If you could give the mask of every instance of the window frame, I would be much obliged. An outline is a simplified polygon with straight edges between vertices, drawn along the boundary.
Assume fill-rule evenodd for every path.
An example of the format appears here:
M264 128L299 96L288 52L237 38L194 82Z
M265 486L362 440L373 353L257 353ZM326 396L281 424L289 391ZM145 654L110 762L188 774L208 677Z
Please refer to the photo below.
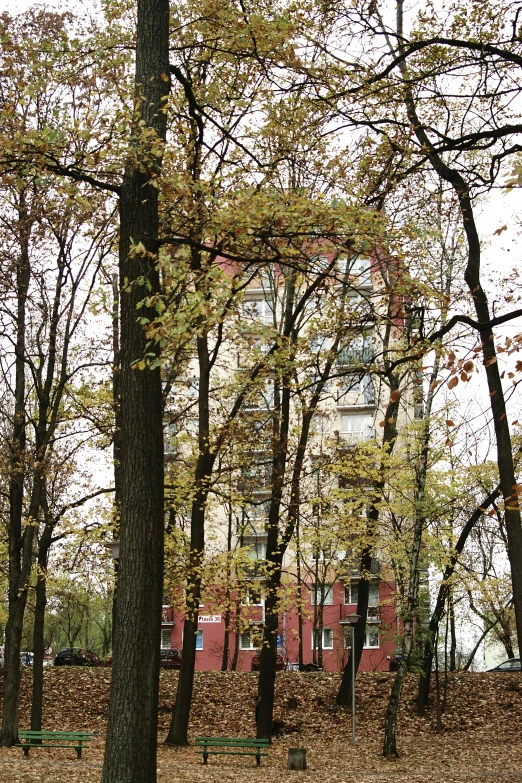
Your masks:
M318 585L312 585L310 589L310 600L312 606L329 606L333 605L333 583L326 583ZM324 600L321 602L317 602L318 590L320 590L324 595Z
M349 582L344 584L343 599L343 605L347 606L350 605L357 605L358 599L358 587L361 579L354 579ZM370 579L370 594L372 590L372 586L376 587L377 595L372 598L369 594L368 608L378 608L380 605L380 581L377 579ZM353 590L356 586L356 595L354 601ZM349 601L346 600L348 587L349 589Z
M263 628L261 624L252 624L247 631L240 633L239 646L240 651L254 651L258 650L262 639ZM247 636L248 634L249 640L249 646L247 647L243 645L243 638ZM260 633L260 637L253 637L252 631L255 629L259 629Z
M378 628L379 627L371 626L366 628L363 649L369 649L371 650L380 649L380 634ZM345 625L343 628L343 650L351 650L351 636L353 633L353 629L351 625ZM369 644L370 639L368 634L377 635L377 644L375 645ZM350 632L350 639L346 638Z
M311 650L318 650L320 645L316 644L314 649L314 641L317 634L321 633L322 644L321 647L322 651L328 650L334 650L334 635L332 627L324 627L322 628L312 628L311 641ZM325 632L330 633L330 645L325 645Z

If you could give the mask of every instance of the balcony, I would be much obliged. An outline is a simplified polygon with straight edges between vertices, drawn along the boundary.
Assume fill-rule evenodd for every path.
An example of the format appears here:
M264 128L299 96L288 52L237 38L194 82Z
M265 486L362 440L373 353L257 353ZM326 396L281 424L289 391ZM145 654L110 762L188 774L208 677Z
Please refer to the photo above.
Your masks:
M341 431L339 434L339 444L341 448L353 448L363 443L376 439L376 433L374 428L368 428L362 431L348 432Z
M360 562L350 559L343 562L344 569L339 578L344 581L360 578ZM381 566L379 559L375 557L371 557L370 574L374 577L378 576Z
M380 607L368 607L366 624L375 625L380 624L381 620L381 616ZM341 614L339 622L342 625L350 625L353 614L352 610L345 606L340 606Z
M241 476L238 481L238 491L248 493L265 493L269 492L271 484L272 466L271 464L256 464L243 469L241 472Z
M242 568L243 574L243 578L246 580L259 580L264 579L265 575L264 570L264 560L258 560L253 558L250 562L243 564Z
M336 358L336 365L343 367L353 367L370 364L374 361L374 351L371 339L355 340L344 348L339 351Z

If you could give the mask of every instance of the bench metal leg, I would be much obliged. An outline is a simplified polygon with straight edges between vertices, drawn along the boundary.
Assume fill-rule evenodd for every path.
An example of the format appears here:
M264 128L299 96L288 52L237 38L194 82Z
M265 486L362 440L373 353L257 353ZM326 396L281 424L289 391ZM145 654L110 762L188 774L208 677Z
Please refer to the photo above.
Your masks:
M208 757L208 753L204 752L203 755L203 760L205 765L207 765Z
M28 745L23 745L23 750L25 758L26 757L30 756L29 755L30 746Z
M259 751L256 755L256 763L258 767L260 766L261 758Z
M78 759L81 759L82 755L82 748L81 746L76 748L77 756Z

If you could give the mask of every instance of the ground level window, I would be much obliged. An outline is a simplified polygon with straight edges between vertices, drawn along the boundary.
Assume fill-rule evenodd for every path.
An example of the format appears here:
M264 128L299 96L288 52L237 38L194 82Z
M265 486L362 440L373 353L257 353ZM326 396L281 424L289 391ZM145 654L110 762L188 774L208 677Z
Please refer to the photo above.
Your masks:
M364 649L379 648L379 631L375 628L367 628L365 636L364 645ZM350 649L352 642L352 628L349 626L344 628L344 649Z
M203 630L198 630L196 633L196 645L195 649L198 650L203 650ZM170 643L169 646L170 648Z
M240 637L240 650L252 650L257 649L261 646L263 631L261 626L256 626L241 634Z
M161 633L161 649L171 649L171 628L169 627L167 628L162 628Z
M321 629L314 629L312 637L312 649L319 649L320 646L324 650L333 649L333 632L331 628L325 628Z

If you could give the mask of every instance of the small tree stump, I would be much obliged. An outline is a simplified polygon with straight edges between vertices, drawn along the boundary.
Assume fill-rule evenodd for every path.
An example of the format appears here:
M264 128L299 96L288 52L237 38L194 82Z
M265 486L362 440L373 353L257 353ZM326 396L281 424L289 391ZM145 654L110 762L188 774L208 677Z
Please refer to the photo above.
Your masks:
M306 770L306 749L302 748L288 748L288 757L287 770Z

